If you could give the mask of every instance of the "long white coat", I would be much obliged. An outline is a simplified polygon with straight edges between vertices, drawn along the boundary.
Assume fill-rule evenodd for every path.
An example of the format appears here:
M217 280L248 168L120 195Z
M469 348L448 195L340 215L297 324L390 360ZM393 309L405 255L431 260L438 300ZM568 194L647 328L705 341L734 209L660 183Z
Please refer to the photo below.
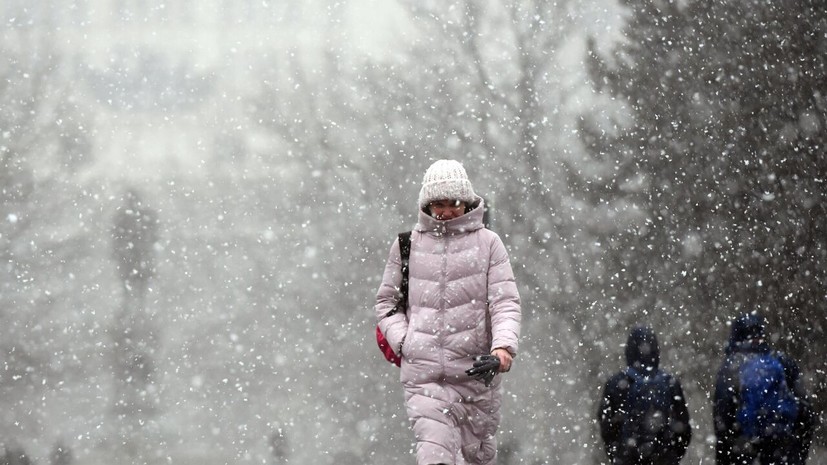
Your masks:
M472 356L489 353L496 348L504 348L516 357L521 323L520 299L511 266L503 243L497 234L483 227L482 218L484 207L481 199L476 207L461 217L441 222L422 212L413 233L409 270L409 295L407 312L384 317L396 304L401 277L401 261L398 240L392 245L381 285L377 295L375 309L380 328L395 351L403 356L400 377L404 387L407 412L417 440L416 455L418 465L437 464L494 464L496 457L496 442L494 436L500 422L501 376L496 376L490 388L464 373L473 364Z

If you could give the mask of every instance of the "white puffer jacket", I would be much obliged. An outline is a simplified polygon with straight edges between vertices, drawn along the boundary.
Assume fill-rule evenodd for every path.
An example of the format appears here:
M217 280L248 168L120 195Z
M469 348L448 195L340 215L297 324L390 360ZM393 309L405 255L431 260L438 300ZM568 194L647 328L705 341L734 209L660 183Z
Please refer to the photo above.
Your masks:
M409 295L407 313L384 317L396 304L398 287L401 281L401 262L398 240L393 244L376 301L375 311L382 331L397 353L402 352L401 380L405 389L406 405L417 439L417 463L472 463L486 464L495 461L496 445L493 436L499 424L501 399L500 384L502 376L497 376L490 388L466 375L465 371L472 366L472 356L489 353L496 348L504 348L516 357L521 318L520 300L510 263L502 241L497 234L483 227L482 219L484 207L481 198L476 207L461 217L444 221L437 220L421 211L413 233L409 272Z

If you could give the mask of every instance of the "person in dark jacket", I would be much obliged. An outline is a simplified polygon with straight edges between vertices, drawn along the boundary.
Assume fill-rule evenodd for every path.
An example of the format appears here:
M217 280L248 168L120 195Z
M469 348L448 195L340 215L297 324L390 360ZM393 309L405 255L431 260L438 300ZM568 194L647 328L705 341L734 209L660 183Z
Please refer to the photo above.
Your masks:
M803 465L806 461L811 442L814 417L813 411L800 378L800 372L796 362L783 353L771 349L765 337L765 321L762 316L754 312L742 315L733 322L730 337L725 350L726 354L716 378L713 410L716 439L716 460L718 465L752 465L757 458L761 465ZM762 440L745 436L738 421L738 409L741 403L740 368L742 363L755 354L770 354L777 358L783 367L786 384L795 396L797 404L797 416L791 434Z
M638 326L630 332L625 350L628 367L609 378L605 385L598 413L599 428L611 465L677 465L685 454L691 438L691 428L686 400L679 379L658 368L659 362L659 349L656 335L651 328ZM666 412L657 412L663 419L657 440L644 443L635 433L636 429L630 425L637 421L633 412L638 411L631 404L641 402L632 400L632 393L640 390L632 385L645 382L661 383Z

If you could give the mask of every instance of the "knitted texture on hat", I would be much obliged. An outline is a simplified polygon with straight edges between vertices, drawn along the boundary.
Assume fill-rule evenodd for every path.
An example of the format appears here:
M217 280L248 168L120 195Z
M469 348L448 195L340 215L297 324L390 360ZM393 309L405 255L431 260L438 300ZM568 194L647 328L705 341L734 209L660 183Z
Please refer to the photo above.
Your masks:
M442 200L459 200L469 204L473 203L476 199L476 195L468 178L465 169L459 162L452 160L438 160L429 167L424 175L422 187L419 196L419 208L425 208L431 201Z

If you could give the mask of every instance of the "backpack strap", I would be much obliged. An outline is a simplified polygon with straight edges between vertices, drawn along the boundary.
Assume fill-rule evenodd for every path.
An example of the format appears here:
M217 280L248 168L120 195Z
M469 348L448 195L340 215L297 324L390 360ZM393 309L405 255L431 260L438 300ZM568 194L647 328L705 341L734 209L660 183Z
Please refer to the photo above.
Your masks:
M401 268L402 278L399 293L399 299L394 308L385 315L386 318L391 316L399 312L405 313L407 308L409 280L409 264L411 248L411 231L399 233L398 238L401 260Z

